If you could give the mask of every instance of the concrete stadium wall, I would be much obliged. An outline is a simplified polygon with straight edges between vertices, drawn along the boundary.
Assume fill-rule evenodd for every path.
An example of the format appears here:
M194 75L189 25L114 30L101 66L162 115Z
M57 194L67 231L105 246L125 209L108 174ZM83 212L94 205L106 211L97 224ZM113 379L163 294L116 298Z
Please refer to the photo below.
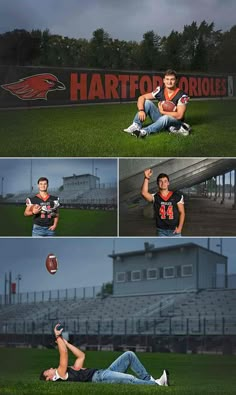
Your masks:
M154 90L158 85L162 85L163 72L155 71L155 72L100 70L46 67L0 66L0 108L13 108L42 106L84 104L95 103L110 103L135 101L139 95ZM223 98L236 96L236 75L190 74L179 75L179 87L188 93L191 98Z

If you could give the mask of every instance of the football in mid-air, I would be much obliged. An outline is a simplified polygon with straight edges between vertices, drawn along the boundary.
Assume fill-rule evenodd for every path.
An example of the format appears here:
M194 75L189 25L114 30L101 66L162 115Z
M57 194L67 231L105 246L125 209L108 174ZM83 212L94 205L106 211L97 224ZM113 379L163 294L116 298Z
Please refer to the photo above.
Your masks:
M58 261L56 256L52 253L51 253L47 255L46 262L46 267L49 273L51 274L55 274L57 272L58 268Z
M176 106L172 101L168 101L169 100L165 101L162 101L162 107L164 111L168 112L172 112L176 111Z

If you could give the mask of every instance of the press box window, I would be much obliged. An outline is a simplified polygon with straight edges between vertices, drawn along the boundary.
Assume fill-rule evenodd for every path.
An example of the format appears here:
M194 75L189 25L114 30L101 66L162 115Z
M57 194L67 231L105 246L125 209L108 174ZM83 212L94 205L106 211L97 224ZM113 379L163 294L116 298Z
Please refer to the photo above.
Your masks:
M116 274L116 282L125 282L125 272L119 272L117 273Z
M141 279L141 272L139 271L135 271L131 272L131 280L134 281L140 281Z
M147 272L147 279L149 280L153 279L157 279L157 270L155 269L149 269Z
M168 267L164 268L163 278L164 277L165 278L174 278L174 267Z
M192 276L193 274L193 266L191 265L183 265L182 268L182 277Z

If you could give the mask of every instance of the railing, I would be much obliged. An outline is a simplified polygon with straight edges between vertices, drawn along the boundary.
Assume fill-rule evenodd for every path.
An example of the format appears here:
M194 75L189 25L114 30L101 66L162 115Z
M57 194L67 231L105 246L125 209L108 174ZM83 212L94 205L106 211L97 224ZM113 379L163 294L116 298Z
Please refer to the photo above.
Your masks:
M0 305L6 305L13 304L11 305L20 304L24 304L44 302L59 301L74 300L91 298L95 298L102 294L102 286L94 286L92 287L84 287L68 289L60 289L47 291L33 292L28 292L16 294L6 295L0 295Z
M126 319L114 320L112 319L98 320L69 319L63 320L56 316L48 320L16 320L11 322L7 322L3 320L0 324L0 334L48 334L52 334L54 325L59 320L69 334L78 335L155 335L163 335L167 336L174 335L196 335L201 336L212 335L236 335L236 316L227 316L219 318L215 316L211 317L202 316L190 317L164 317L157 319L147 319L143 318L137 319Z

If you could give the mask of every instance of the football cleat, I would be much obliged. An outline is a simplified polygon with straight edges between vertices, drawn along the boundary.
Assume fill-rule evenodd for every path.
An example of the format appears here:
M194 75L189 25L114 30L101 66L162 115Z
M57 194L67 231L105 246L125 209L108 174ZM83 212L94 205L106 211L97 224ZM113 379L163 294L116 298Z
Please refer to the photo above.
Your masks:
M128 128L122 130L124 131L124 132L132 134L134 131L142 129L141 128L141 126L137 123L133 122Z
M189 126L187 123L182 123L181 127L178 130L176 127L172 126L170 126L168 130L169 130L170 133L178 135L187 136L188 136L191 130L190 124Z
M132 132L132 136L135 136L137 138L144 138L148 135L147 134L146 130L142 129L138 129L140 130L135 130Z
M191 131L191 129L190 125L184 122L183 121L182 127L189 132Z
M170 126L168 129L170 133L174 133L173 134L178 132L179 129L173 126Z
M169 380L169 372L167 370L163 370L163 372L162 376L158 379L155 380L156 383L160 386L168 386L170 385Z

